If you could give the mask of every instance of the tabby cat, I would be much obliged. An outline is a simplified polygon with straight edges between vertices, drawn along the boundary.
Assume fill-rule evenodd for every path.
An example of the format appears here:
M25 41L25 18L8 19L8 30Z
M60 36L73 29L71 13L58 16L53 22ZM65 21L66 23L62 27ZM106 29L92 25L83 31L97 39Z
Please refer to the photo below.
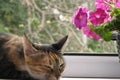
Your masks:
M63 72L65 67L65 63L63 58L62 56L61 49L66 41L68 37L68 36L63 37L62 39L57 42L50 45L42 45L33 43L28 39L26 35L22 36L21 37L16 35L4 33L0 33L0 79L11 79L28 80L59 80L60 77L62 72Z

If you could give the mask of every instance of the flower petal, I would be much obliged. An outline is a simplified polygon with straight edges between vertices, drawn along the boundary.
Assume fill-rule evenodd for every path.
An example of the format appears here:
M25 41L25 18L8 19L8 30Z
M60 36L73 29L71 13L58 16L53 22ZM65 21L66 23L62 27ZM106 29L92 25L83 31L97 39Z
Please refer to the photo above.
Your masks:
M100 25L98 24L104 23L105 20L109 18L108 16L110 15L106 13L105 10L104 10L100 8L99 8L94 12L90 12L90 17L89 18L91 23L95 26Z
M88 18L87 12L87 8L82 7L78 7L78 8L75 12L72 19L72 23L78 28L81 29L81 28L86 26L87 24L87 16Z
M92 30L87 26L82 28L84 34L89 38L93 38L97 40L101 40L102 38Z

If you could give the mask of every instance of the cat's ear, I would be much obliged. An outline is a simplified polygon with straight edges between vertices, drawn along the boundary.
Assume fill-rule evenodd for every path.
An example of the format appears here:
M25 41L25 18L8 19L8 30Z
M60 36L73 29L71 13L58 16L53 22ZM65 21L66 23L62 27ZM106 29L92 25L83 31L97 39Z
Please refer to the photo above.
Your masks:
M66 41L67 41L68 35L64 37L57 42L51 45L56 49L56 50L61 51L62 48Z
M23 40L23 46L24 54L27 55L35 54L35 53L37 50L32 46L32 42L28 39L26 35L24 33Z

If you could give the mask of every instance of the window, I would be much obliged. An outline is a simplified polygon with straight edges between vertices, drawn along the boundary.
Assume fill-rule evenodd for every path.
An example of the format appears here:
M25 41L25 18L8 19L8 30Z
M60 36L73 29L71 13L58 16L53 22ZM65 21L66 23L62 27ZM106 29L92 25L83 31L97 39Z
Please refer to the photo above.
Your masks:
M116 41L104 42L106 41L99 41L85 37L81 31L76 29L74 25L71 23L71 19L73 15L73 13L78 6L85 6L89 8L90 10L94 10L95 6L94 0L6 0L0 0L0 26L0 32L8 32L16 34L21 35L25 32L33 42L40 43L52 43L56 41L62 37L69 34L69 38L66 44L63 49L66 62L66 66L67 66L64 73L63 72L63 77L67 78L72 77L82 77L86 78L90 77L95 78L120 78L120 65L117 50L117 46Z

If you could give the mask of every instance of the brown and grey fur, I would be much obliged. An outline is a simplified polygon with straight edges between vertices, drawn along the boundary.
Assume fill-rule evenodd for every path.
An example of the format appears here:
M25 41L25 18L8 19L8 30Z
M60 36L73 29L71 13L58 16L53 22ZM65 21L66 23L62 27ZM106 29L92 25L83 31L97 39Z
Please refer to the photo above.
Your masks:
M33 43L29 40L28 39L25 35L22 37L16 35L4 33L0 33L0 78L5 79L11 79L28 80L59 80L60 77L62 72L64 71L65 65L64 58L63 60L62 53L60 51L62 47L66 41L68 36L66 36L57 42L50 45L41 45Z

